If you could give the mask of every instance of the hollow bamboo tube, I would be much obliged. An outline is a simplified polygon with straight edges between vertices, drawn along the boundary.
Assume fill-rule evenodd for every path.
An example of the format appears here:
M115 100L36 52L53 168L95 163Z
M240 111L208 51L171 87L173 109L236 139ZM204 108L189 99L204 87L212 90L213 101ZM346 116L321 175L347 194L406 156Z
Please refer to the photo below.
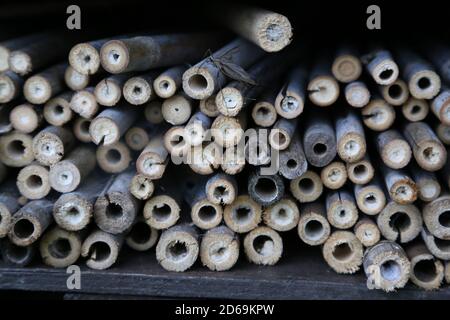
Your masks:
M325 206L320 202L315 202L304 205L301 209L300 213L300 217L297 230L299 236L302 241L311 246L315 246L323 244L328 238L331 232L331 228L329 223L326 217L326 213Z
M385 185L390 197L396 202L400 204L408 204L412 203L417 199L418 195L418 189L416 184L407 173L403 170L394 170L383 165L381 167L381 171L384 179Z
M117 105L119 101L122 97L122 91L127 80L130 79L130 74L124 73L126 74L111 75L103 79L95 86L94 93L97 102L101 105L111 107Z
M237 38L226 45L184 72L182 84L184 92L192 98L200 100L208 98L222 89L227 81L227 77L230 73L224 68L233 64L239 66L244 69L246 69L264 56L264 51L246 40ZM234 72L230 74L236 76Z
M118 235L112 234L99 230L94 230L83 242L81 249L81 256L87 259L86 264L90 269L103 270L109 268L116 262L124 240L123 235Z
M194 194L191 198L189 202L191 209L191 213L190 211L192 221L197 227L203 230L208 230L217 227L222 221L223 214L223 210L221 205L210 202L207 197L205 190L205 185L203 184L197 187Z
M36 245L25 246L25 247L16 245L7 239L4 239L1 243L1 250L0 250L3 262L10 265L16 265L20 267L24 267L30 264L33 260L36 255Z
M131 230L126 237L125 241L128 246L134 250L139 251L146 251L150 249L156 245L158 238L159 232L155 229L150 226L141 218L134 224Z
M234 202L224 207L224 216L223 216L225 224L233 231L239 233L246 233L256 228L261 221L262 209L260 205L247 195L239 195Z
M372 246L376 244L380 241L381 235L380 231L376 223L369 218L365 217L360 219L355 225L354 230L355 235L359 240L363 246L367 248Z
M277 111L275 106L276 100L278 93L275 89L271 89L258 98L257 102L253 106L251 114L253 120L257 126L264 127L270 127L276 122L277 118Z
M450 58L449 60L450 52L448 46L441 44L434 44L427 47L426 53L426 57L431 61L436 68L440 76L444 82L450 82L450 75L449 71L450 65Z
M148 144L141 153L136 161L136 168L138 172L147 176L151 179L160 179L164 173L167 165L168 152L164 146L163 140L162 136L159 135L152 138Z
M215 102L216 96L215 94L212 95L204 99L200 100L199 106L199 110L208 116L214 118L220 115L220 111L219 111Z
M231 269L237 262L239 255L239 237L231 230L225 226L220 226L209 230L203 235L200 247L200 257L203 265L207 266L211 271L225 271Z
M208 175L214 173L214 171L218 169L221 163L221 152L222 148L214 142L206 142L201 146L195 147L191 147L188 153L187 157L189 166L191 170L198 174L203 175Z
M159 264L166 270L180 272L185 271L191 267L195 262L199 254L199 243L197 230L192 226L185 224L174 226L162 232L156 248L156 257Z
M336 101L339 96L340 91L338 82L334 78L331 74L329 70L330 70L329 61L323 59L316 61L310 72L309 79L307 86L307 90L309 94L309 98L314 105L321 107L326 107L331 105L336 102Z
M356 81L348 83L345 87L345 98L348 104L353 107L357 108L361 108L367 105L371 98L371 94L365 83L361 81Z
M32 145L33 147L33 152L36 159L40 163L47 166L52 165L58 162L73 148L75 140L71 131L63 127L49 126L44 129L34 136Z
M221 169L226 173L230 175L236 175L244 169L246 163L245 154L241 147L235 146L231 146L233 147L225 148L223 155L223 160L221 164Z
M406 254L400 245L392 241L382 241L377 244L366 251L363 262L364 269L367 279L367 287L370 289L380 289L387 292L390 292L405 286L410 277L411 264Z
M248 192L252 199L258 203L263 206L268 206L273 204L279 201L284 195L284 182L280 176L276 174L274 175L264 175L258 170L250 174L248 181Z
M450 240L450 196L444 194L438 198L428 203L424 206L422 211L424 222L428 229L431 234L440 239L446 240Z
M56 62L64 58L67 52L74 43L76 36L69 36L58 33L49 33L34 41L29 42L24 46L10 53L9 61L10 69L16 73L22 75L26 75L47 67Z
M311 114L307 122L304 127L303 140L303 144L306 158L311 165L318 167L323 167L329 164L336 156L336 138L334 128L328 117L322 113L315 112Z
M173 126L165 132L163 140L164 140L164 146L168 152L173 156L182 157L188 154L190 148L189 144L186 143L185 138L185 131L183 126Z
M95 97L94 93L95 87L88 87L84 89L73 94L73 95L70 101L70 107L75 113L79 114L82 118L90 119L94 117L97 113L99 109L99 106Z
M96 172L90 175L86 180L84 180L77 190L73 192L62 194L56 201L53 208L53 216L57 224L63 229L70 231L78 231L83 229L90 223L93 213L95 200L106 191L114 180L114 176L107 175L101 172Z
M244 134L244 130L246 127L246 122L243 116L237 117L228 117L220 115L216 117L211 126L212 131L211 133L214 138L214 142L222 147L229 148L237 145L240 141Z
M187 122L190 118L193 108L194 108L192 99L183 93L179 93L163 101L161 109L162 115L165 121L173 125L181 125Z
M428 114L430 109L429 105L427 101L423 99L416 99L412 97L410 97L405 103L402 107L402 113L403 115L408 121L415 122L421 121L425 119Z
M355 199L352 193L345 189L341 189L341 190L329 192L326 197L326 202L327 218L330 224L334 227L340 229L348 229L354 226L358 219L358 210L356 206Z
M269 142L272 148L276 150L283 150L287 149L295 132L297 125L297 119L287 120L289 119L280 118L274 125L270 131L269 136Z
M446 150L432 129L424 122L417 122L413 123L410 123L405 126L403 133L412 149L414 157L418 165L425 170L430 171L436 171L442 168L445 164L447 156Z
M401 133L397 130L391 129L381 133L376 136L376 145L379 153L384 164L389 167L393 169L399 169L403 168L408 165L411 159L412 153L411 149L407 141L403 137Z
M274 52L279 51L286 47L291 41L293 35L291 25L287 17L277 13L257 7L254 7L236 3L232 4L223 2L211 8L212 12L215 13L215 17L225 25L236 33L254 43L267 52Z
M80 142L87 143L92 141L91 137L89 133L89 128L91 121L91 120L80 117L77 117L74 122L73 125L73 133L74 135Z
M141 120L138 122L126 132L124 139L127 145L131 150L136 151L142 151L149 142L149 137L155 133L160 133L155 130L152 131L153 128L145 120Z
M63 91L65 87L64 78L64 73L67 66L68 65L65 63L55 65L36 74L28 78L25 82L23 88L23 92L25 99L29 102L33 104L41 104L45 103L55 96Z
M386 197L383 186L379 179L376 176L370 183L365 185L354 184L354 193L359 210L368 215L376 215L382 211L386 204Z
M0 238L6 237L10 230L12 225L11 223L13 214L19 210L22 205L19 200L20 194L18 189L15 184L15 179L10 179L0 184Z
M157 95L161 98L167 99L174 95L182 85L182 78L183 74L188 68L184 65L179 65L170 68L160 74L153 82L153 87Z
M277 263L281 257L283 252L283 241L279 234L274 230L265 226L259 226L248 233L245 237L243 243L245 253L249 261L255 264L262 265L273 265Z
M55 97L50 99L45 105L43 110L43 114L45 119L50 125L57 126L62 126L67 123L71 120L73 116L73 112L70 106L70 102L74 94L73 92L65 92Z
M298 178L294 179L290 181L290 190L293 196L301 203L306 203L315 201L319 198L323 191L323 185L321 180L317 173L313 172L315 171L307 170L303 175Z
M129 168L129 169L117 175L105 193L99 196L96 201L94 207L94 219L99 228L106 232L117 234L123 233L129 231L133 224L135 223L138 212L142 204L130 194L129 189L130 182L135 173L134 168Z
M367 154L366 154L363 159L356 162L347 164L347 172L349 180L356 184L366 184L370 182L374 176L375 171L373 166Z
M446 87L445 86L441 92L432 100L431 105L431 110L434 114L440 121L442 123L446 125L450 125L450 89Z
M338 115L335 120L335 126L337 145L337 151L341 159L347 162L354 162L363 158L366 152L366 141L363 127L360 119L355 112L346 112L346 113Z
M382 131L386 130L392 126L395 120L396 116L395 110L392 106L382 99L375 97L362 109L361 113L364 124L370 129L377 131Z
M87 75L91 75L97 73L101 69L100 56L100 48L110 39L99 39L101 40L90 41L92 42L78 43L72 47L69 53L68 60L71 66L77 71L82 74Z
M149 101L154 99L156 96L153 86L153 82L157 74L153 71L148 73L137 76L132 77L126 80L126 81L123 85L123 96L130 104L135 105L140 105L144 104Z
M64 77L65 83L71 90L76 91L81 90L88 86L90 79L89 75L85 75L80 73L73 68L69 65L70 66L67 66L64 73Z
M33 163L27 166L26 166L20 170L17 176L17 186L21 194L28 199L33 200L41 199L45 197L50 193L51 187L49 177L49 169L37 163Z
M20 132L27 133L31 133L37 129L43 122L42 109L35 106L31 104L26 103L18 105L12 109L9 115L9 119L11 124L14 129Z
M100 52L100 58L102 66L105 70L111 73L121 73L133 71L143 71L160 67L165 67L182 63L193 62L197 60L203 56L207 50L215 47L219 44L221 39L220 35L209 33L181 33L179 34L168 34L149 36L140 36L115 40L111 40L102 45Z
M207 136L208 131L211 126L211 119L200 111L193 114L190 118L185 127L185 132L184 137L187 143L192 146L200 146Z
M149 102L145 105L144 114L147 121L152 124L159 124L163 122L164 120L162 113L162 103L161 101L155 100L156 101L151 101Z
M407 255L410 260L411 266L410 280L417 286L426 290L435 290L439 288L444 279L444 266L442 262L438 260L429 252L424 244L418 243L407 247L406 250Z
M374 49L374 50L362 58L363 61L369 74L371 75L375 82L381 85L388 85L394 82L398 77L399 73L399 69L390 52L386 50L380 49Z
M324 167L321 171L321 180L324 186L332 190L336 190L341 188L346 182L348 177L346 168L345 164L339 161L335 161Z
M282 232L291 230L295 228L298 224L299 220L299 209L297 205L293 199L286 197L264 209L262 217L265 224L276 231Z
M136 198L140 200L147 200L152 196L155 189L154 183L149 178L142 174L136 174L133 178L130 183L130 193Z
M94 169L96 165L95 150L92 146L83 146L83 145L74 149L62 160L51 166L49 173L50 186L55 190L62 193L74 191L79 185Z
M27 165L31 163L34 159L33 146L33 141L32 137L28 134L22 133L17 131L13 131L9 133L0 137L0 161L4 164L8 166L15 167L22 167Z
M391 200L380 213L377 217L377 224L383 236L387 239L393 241L397 241L400 243L406 243L416 238L420 233L422 226L422 216L420 211L413 204L404 204L406 205L399 204Z
M294 133L292 140L287 149L280 152L279 157L279 173L284 177L291 180L298 178L306 172L308 168L308 164L303 148L300 137L299 137L298 133Z
M358 79L362 72L362 66L356 49L350 46L342 45L337 51L334 58L331 69L333 76L339 81L345 83L349 83Z
M418 189L418 195L421 201L429 202L434 200L440 195L441 191L441 186L435 174L431 172L426 171L420 168L416 165L412 163L410 170L412 177L415 182Z
M71 231L67 231L58 227L55 227L44 234L39 244L40 252L44 264L56 268L64 268L74 264L78 259L81 254L82 239L82 235L79 233Z
M180 205L181 200L174 191L167 192L163 192L158 190L150 199L146 201L143 211L143 214L147 224L154 228L158 230L166 229L171 227L175 225L180 218L180 214L181 210Z
M397 80L390 84L385 86L380 86L380 91L383 98L388 104L395 106L401 106L407 101L409 97L409 93L407 84L401 79L397 79Z
M19 246L29 246L39 239L53 220L52 211L53 203L48 200L36 200L29 202L16 212L12 217L11 224L11 228L8 234L10 240L15 244Z
M284 85L276 97L275 104L275 108L278 114L282 117L288 119L292 119L297 117L303 112L305 100L306 72L304 68L299 66L293 69L290 73L286 83Z
M4 41L0 42L0 72L4 72L10 70L9 60L11 53L23 47L25 47L31 43L41 40L45 37L45 33L35 33L27 35L18 37L9 38Z
M338 273L345 274L351 274L358 271L363 262L363 246L357 237L351 231L334 231L324 244L322 248L322 253L325 260L332 269Z
M439 76L435 71L432 65L426 61L421 57L410 50L400 49L397 54L400 67L402 69L403 77L408 84L409 90L412 96L418 99L431 99L439 93L441 86L441 80Z
M450 240L444 240L433 236L428 230L426 226L423 226L421 233L422 240L423 240L427 248L436 258L444 260L450 260Z
M11 111L16 105L12 103L8 103L10 104L0 104L0 133L3 135L12 131L14 129L13 128L9 120L9 115Z
M136 108L130 108L128 104L124 103L119 106L112 108L105 109L94 118L91 123L89 129L90 134L94 143L98 145L110 145L118 142L121 138L137 119L138 115Z
M24 83L24 79L20 76L11 71L7 71L0 74L0 103L7 103L14 100L14 99L19 97L22 92L22 88Z
M228 175L224 173L217 173L209 178L205 186L206 195L209 201L215 204L226 205L233 203L237 196L238 192L238 186L235 177Z

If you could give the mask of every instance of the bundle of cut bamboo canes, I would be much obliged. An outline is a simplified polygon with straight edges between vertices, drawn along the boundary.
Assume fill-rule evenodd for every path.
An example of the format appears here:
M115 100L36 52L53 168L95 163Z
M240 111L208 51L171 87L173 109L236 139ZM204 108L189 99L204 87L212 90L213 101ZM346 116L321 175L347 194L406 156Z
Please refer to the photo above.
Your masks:
M341 46L334 55L320 54L315 58L290 43L292 32L288 18L273 12L247 7L227 11L222 20L241 37L230 41L211 33L147 34L114 37L81 43L59 42L55 49L55 34L38 34L0 42L0 223L1 251L4 262L26 266L38 250L44 263L55 268L67 267L83 258L91 269L107 269L117 261L124 243L137 252L155 248L157 261L168 271L186 271L198 260L211 271L231 270L241 255L254 264L273 265L283 258L283 233L292 230L307 245L320 247L325 261L335 272L349 274L364 269L368 287L390 291L403 287L409 281L427 290L439 288L446 277L450 281L450 164L447 153L450 142L450 90L446 86L450 50L443 47L424 57L406 48L371 48L364 53L360 48ZM69 45L68 63L59 57Z

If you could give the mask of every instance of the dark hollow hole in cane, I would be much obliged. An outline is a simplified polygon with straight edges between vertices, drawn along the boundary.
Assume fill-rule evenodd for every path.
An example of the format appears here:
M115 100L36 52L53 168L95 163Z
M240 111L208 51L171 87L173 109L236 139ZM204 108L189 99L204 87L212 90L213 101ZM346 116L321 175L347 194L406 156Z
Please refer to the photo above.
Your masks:
M343 242L335 246L333 251L332 254L336 260L343 261L349 260L352 257L353 253L353 251L347 242Z
M299 179L298 186L299 188L302 193L308 194L313 192L314 190L314 183L312 179L308 178L304 178L300 180Z
M49 244L49 246L48 250L51 256L57 259L63 259L67 257L70 253L72 249L69 240L64 238L59 238Z
M54 108L54 114L57 116L61 116L64 112L64 108L60 105L56 105Z
M218 199L222 199L223 197L227 197L228 195L228 189L223 186L218 186L214 189L213 193L214 197Z
M239 207L233 212L235 213L235 217L238 223L244 223L250 219L251 213L251 209L247 207Z
M132 241L138 244L143 244L149 241L151 235L151 231L150 227L147 223L143 222L137 222L133 227L130 233L130 238L131 236Z
M305 234L309 239L316 240L321 238L323 234L324 230L323 224L320 221L316 220L309 220L305 225L305 229L304 227Z
M185 143L184 139L182 135L174 135L172 139L170 141L171 146L174 147L178 146L179 147L183 147Z
M259 178L255 185L254 189L256 194L260 196L261 198L269 200L274 198L276 196L277 192L277 187L274 181L270 179L266 178Z
M184 258L188 253L187 243L180 241L172 241L167 247L166 253L169 258L173 260L180 260Z
M415 115L419 113L421 111L421 107L417 105L414 105L411 109L411 114Z
M396 261L392 260L388 260L384 262L383 262L380 267L380 275L386 280L391 281L395 281L399 279L401 275L401 270L400 266Z
M406 213L402 212L396 212L390 217L389 224L390 227L399 233L405 232L411 225L411 220L409 216Z
M435 264L433 260L421 260L416 263L413 270L415 276L419 281L426 282L430 282L434 280L437 276L437 272Z
M320 156L324 155L327 151L327 146L325 144L321 143L317 143L313 146L313 150L316 155Z
M91 59L90 55L85 55L83 59L86 64L90 62L91 60Z
M269 115L270 113L269 109L266 107L260 107L257 111L257 115L262 118L263 118Z
M440 239L436 237L434 237L434 242L437 248L441 251L446 252L450 252L450 240L446 240Z
M443 227L450 228L450 210L442 212L439 216L439 222Z
M297 166L297 162L293 159L289 159L286 164L289 169L295 169Z
M157 206L155 205L153 209L153 215L155 219L159 221L163 221L167 220L170 216L172 212L170 206L164 203L159 206Z
M122 157L120 152L118 150L114 149L110 149L108 150L107 151L105 157L108 162L114 164L116 164L120 162Z
M111 202L107 205L105 212L106 217L110 219L118 219L122 217L124 213L121 205Z
M32 189L36 189L42 187L43 183L42 179L40 176L36 175L30 175L26 180L26 184L28 188Z
M23 260L27 257L28 250L27 247L18 246L12 243L11 243L9 247L6 250L6 255L10 257L10 259L14 261L19 262Z
M73 206L69 207L67 211L66 211L69 216L75 217L79 215L80 214L80 210L76 207Z
M266 235L258 235L253 241L253 246L255 251L259 254L265 256L269 255L273 252L274 243L273 239Z
M25 151L25 147L22 141L20 140L14 140L10 142L7 147L8 153L9 153L14 157L18 157L23 155Z
M217 214L217 213L216 209L212 206L208 205L204 205L206 206L203 206L199 209L198 214L199 219L205 221L209 221L214 220Z
M430 87L431 86L431 82L429 78L427 77L422 77L418 80L417 84L420 89L424 90Z
M189 78L188 83L190 88L195 91L200 91L206 89L208 84L207 80L203 75L199 74L194 74L196 75L193 75Z
M169 89L170 85L170 83L168 81L164 80L160 82L159 85L160 90L167 91Z
M90 121L83 121L80 126L80 131L84 134L89 134Z
M391 69L386 69L381 72L380 71L379 77L380 79L385 80L389 79L393 74L395 72Z
M35 228L33 223L27 219L22 219L18 221L17 221L14 226L14 233L18 238L23 239L29 238L34 232Z
M140 95L142 92L142 88L136 85L136 86L133 87L133 91L132 89L134 95Z
M110 246L106 243L102 241L98 241L93 243L90 248L90 253L89 255L92 260L99 262L103 261L107 259L108 259L111 254L111 250Z
M355 166L353 171L354 175L357 179L361 179L365 177L367 174L368 169L367 168L365 165L361 164Z
M284 145L287 141L287 139L284 133L280 132L277 132L274 137L274 141L276 145L280 146Z
M372 205L376 203L377 201L377 199L375 195L374 194L370 194L368 195L364 198L364 202L367 204Z
M428 147L423 150L423 154L424 158L428 161L433 162L437 159L439 155L434 149L431 145L430 147Z
M211 258L215 261L222 261L226 259L228 257L227 252L227 248L225 247L220 247L218 248L213 250L211 254Z
M401 86L397 84L394 84L389 87L388 92L389 96L394 99L398 99L402 94L402 90Z

